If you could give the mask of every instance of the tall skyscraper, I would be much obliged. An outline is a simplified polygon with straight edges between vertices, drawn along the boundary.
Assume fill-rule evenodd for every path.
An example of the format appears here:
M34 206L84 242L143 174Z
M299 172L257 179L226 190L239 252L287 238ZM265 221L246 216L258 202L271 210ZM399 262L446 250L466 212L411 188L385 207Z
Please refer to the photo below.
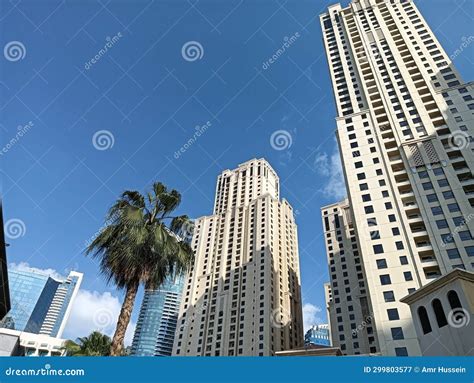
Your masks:
M334 325L353 326L348 307L351 303L339 295L347 286L343 274L349 258L359 258L365 277L363 281L378 345L377 351L384 355L417 355L421 353L409 308L399 300L406 295L455 268L474 269L474 242L471 234L474 229L474 180L472 174L474 163L471 144L474 125L473 83L465 83L412 1L353 0L349 6L333 5L320 18L337 108L337 135L358 251L357 257L352 251L345 254L344 261L335 253L329 256L336 268L336 280L332 279L332 303L336 311ZM357 280L349 278L347 287L357 290ZM349 346L353 340L346 337L340 344L353 351Z
M146 290L143 299L135 331L131 349L131 355L142 356L171 356L174 342L181 299L184 282L184 277L180 276L168 279L158 290Z
M10 269L9 272L12 306L10 311L7 315L15 330L46 335L53 337L61 337L72 307L72 303L79 289L82 279L83 274L72 271L66 279L62 280L57 280L46 274L32 270L14 270Z
M7 267L6 248L5 238L4 233L3 210L1 196L0 198L0 222L1 226L0 233L0 322L2 321L9 310L11 306L10 301L9 284Z
M280 200L279 180L277 175L265 159L254 159L240 165L237 169L225 171L218 177L213 215L202 217L195 221L192 247L195 253L194 267L188 276L183 294L173 355L201 355L205 356L224 355L273 355L276 351L293 349L303 345L303 332L297 231L292 209L286 200Z

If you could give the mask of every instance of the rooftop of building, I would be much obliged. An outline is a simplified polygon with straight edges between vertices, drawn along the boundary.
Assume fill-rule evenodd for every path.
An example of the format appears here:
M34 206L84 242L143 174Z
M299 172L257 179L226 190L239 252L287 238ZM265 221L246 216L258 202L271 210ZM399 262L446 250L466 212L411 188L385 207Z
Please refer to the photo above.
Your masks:
M466 270L456 268L448 273L425 285L408 295L400 299L400 301L409 305L415 302L437 290L453 282L459 280L463 280L474 284L474 273Z

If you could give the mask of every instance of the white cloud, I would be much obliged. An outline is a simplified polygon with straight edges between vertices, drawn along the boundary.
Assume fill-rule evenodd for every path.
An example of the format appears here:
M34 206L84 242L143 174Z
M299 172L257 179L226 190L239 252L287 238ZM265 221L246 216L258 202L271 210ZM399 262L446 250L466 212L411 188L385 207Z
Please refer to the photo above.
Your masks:
M322 311L321 308L314 305L310 303L305 303L302 308L303 312L303 319L304 329L305 333L312 326L318 324L322 324L322 320L319 316L318 314Z
M346 197L346 189L340 157L337 146L336 146L331 154L324 152L317 152L314 162L314 166L316 173L325 178L324 186L318 190L325 196L331 198L342 199Z
M100 293L96 291L92 291L80 289L73 304L72 310L62 338L75 339L79 337L88 336L92 331L97 330L112 337L114 332L121 306L121 300L109 292ZM127 329L125 340L125 345L130 345L132 341L135 328L135 324L131 321Z
M34 272L47 275L55 279L59 279L60 280L65 279L64 276L60 275L56 270L50 268L46 269L42 269L30 266L29 263L25 262L21 262L18 264L14 263L10 263L9 265L9 269L11 270L27 272Z

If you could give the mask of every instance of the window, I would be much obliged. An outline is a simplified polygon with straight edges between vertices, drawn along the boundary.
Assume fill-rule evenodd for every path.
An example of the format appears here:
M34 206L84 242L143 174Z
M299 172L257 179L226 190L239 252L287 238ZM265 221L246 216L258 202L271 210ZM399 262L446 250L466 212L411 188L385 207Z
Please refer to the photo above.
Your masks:
M380 275L380 280L382 285L387 285L391 284L391 282L390 275L386 274L384 275Z
M429 203L430 202L437 202L438 200L437 195L433 193L434 194L430 194L426 196Z
M375 254L382 254L384 251L383 246L380 244L376 245L373 245L373 249Z
M459 234L460 239L463 241L467 241L472 239L471 233L468 231L460 231Z
M447 252L449 258L451 259L455 259L460 258L460 255L458 249L448 249Z
M447 221L444 219L440 219L442 220L437 220L436 222L438 229L448 228L449 227Z
M399 257L400 263L401 265L405 265L408 264L408 260L406 256L401 256Z
M423 333L423 334L427 334L431 332L432 330L428 315L425 307L424 306L420 306L417 311L418 311L418 316L422 327Z
M434 206L436 207L432 207L431 210L433 215L439 215L443 214L442 208L439 206Z
M412 281L413 279L412 275L410 271L405 272L403 273L404 275L405 280L408 281Z
M462 308L462 306L458 296L457 292L453 290L450 290L447 295L447 296L451 309Z
M393 309L387 309L387 313L389 321L390 320L398 320L399 318L398 310L395 308Z
M425 182L427 183L422 183L422 186L424 190L432 190L433 188L433 186L431 182Z
M395 351L396 356L401 356L399 357L408 356L407 348L405 347L397 347L396 346Z
M376 260L377 266L378 269L382 269L387 268L387 264L386 259L378 259L380 260Z
M403 242L399 241L398 241L396 243L395 241L396 248L399 250L405 249L404 248Z
M399 228L395 228L397 227L393 228L392 229L392 234L395 236L400 235L400 231Z
M370 194L365 194L363 195L362 196L362 201L365 202L371 201L371 197Z
M457 203L451 203L453 204L448 204L448 208L450 212L455 212L460 211L460 209Z
M473 257L474 255L474 246L468 246L464 248L466 249L465 250L468 256Z
M432 306L435 313L436 320L439 328L441 328L447 325L447 321L442 304L440 300L435 298L432 302Z
M401 327L394 327L396 328L391 328L392 339L395 340L403 340L404 338L404 336L403 331Z
M392 291L384 291L383 294L385 302L394 302L395 300L394 292Z

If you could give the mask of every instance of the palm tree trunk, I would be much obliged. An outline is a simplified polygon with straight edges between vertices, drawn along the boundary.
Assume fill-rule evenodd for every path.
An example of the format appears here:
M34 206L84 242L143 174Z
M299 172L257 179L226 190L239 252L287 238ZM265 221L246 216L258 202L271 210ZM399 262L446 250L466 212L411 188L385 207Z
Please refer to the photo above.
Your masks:
M127 287L126 293L118 319L116 329L113 338L110 350L110 356L121 356L123 351L125 334L130 320L133 308L139 285L138 281L133 283L133 284Z

